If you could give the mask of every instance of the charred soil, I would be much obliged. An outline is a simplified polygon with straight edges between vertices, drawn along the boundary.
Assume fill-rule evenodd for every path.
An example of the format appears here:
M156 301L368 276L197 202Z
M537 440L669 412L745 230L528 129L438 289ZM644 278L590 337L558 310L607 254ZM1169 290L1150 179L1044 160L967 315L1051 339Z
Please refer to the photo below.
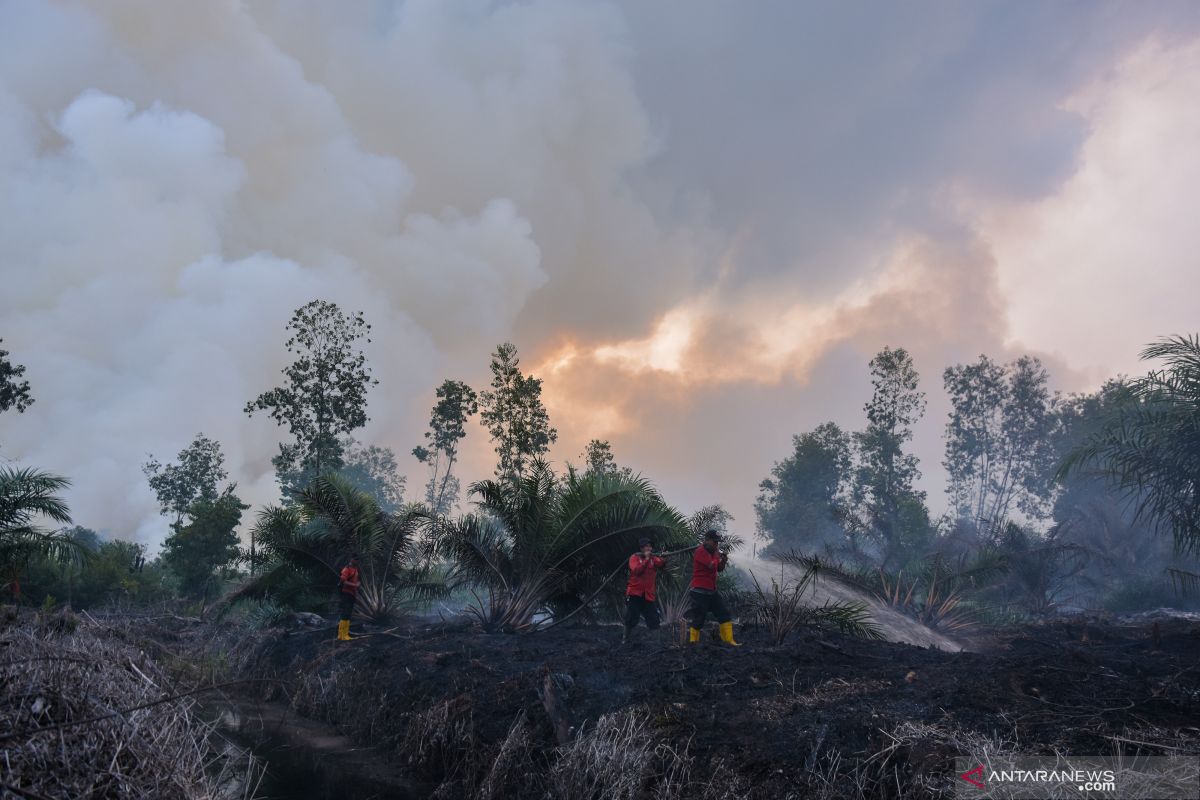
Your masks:
M327 630L261 635L243 663L247 676L279 678L294 711L334 725L448 797L554 796L603 797L927 797L949 792L954 756L978 756L978 748L1025 754L1110 755L1115 752L1200 753L1200 624L1186 620L1124 626L1096 619L1060 621L995 632L978 652L951 653L894 643L856 640L812 631L774 647L764 630L741 629L739 649L709 641L682 647L672 631L646 632L622 647L617 627L565 627L524 635L482 634L463 625L414 623L338 644ZM627 755L637 774L620 784L607 782L604 763L616 771ZM265 683L271 700L284 700L283 689Z

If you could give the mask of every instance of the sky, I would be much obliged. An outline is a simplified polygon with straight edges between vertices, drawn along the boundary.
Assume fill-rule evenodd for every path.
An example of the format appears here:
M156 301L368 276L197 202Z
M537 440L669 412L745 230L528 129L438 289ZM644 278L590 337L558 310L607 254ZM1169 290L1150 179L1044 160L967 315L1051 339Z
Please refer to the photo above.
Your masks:
M375 328L366 352L377 379L361 441L395 449L415 499L425 473L408 452L421 441L438 382L451 377L484 389L490 352L505 339L518 345L524 369L544 379L544 398L560 437L550 456L578 463L588 439L610 439L617 461L645 474L684 512L718 502L734 513L737 533L753 533L756 486L799 434L827 420L861 429L872 355L886 345L911 351L929 402L913 443L934 513L944 508L942 369L977 358L1042 357L1058 391L1088 391L1110 376L1140 372L1139 349L1159 335L1195 332L1200 232L1193 215L1200 172L1200 3L915 3L560 0L358 1L0 0L0 347L26 367L36 404L0 416L0 460L69 475L69 499L77 523L156 546L168 531L140 469L150 454L168 460L201 431L221 442L240 495L257 508L279 497L269 461L285 433L264 416L246 417L244 403L279 383L290 312L317 297L363 313ZM464 447L463 482L489 476L494 460L484 430L473 423Z

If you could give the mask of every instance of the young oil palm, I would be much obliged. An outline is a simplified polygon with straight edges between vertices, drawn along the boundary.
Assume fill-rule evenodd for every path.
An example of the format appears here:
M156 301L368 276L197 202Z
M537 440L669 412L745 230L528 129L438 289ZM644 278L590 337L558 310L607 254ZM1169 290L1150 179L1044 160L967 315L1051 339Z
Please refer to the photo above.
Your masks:
M1088 467L1101 469L1134 503L1140 515L1173 534L1177 549L1186 553L1200 553L1200 460L1200 335L1166 337L1142 350L1142 359L1161 359L1166 366L1129 383L1122 402L1107 425L1065 461L1059 476Z
M436 552L455 563L458 574L487 591L473 609L484 629L514 631L536 628L539 611L559 616L575 610L595 596L635 549L640 537L650 537L661 550L689 543L685 520L642 478L616 473L580 473L570 468L560 479L545 461L537 460L522 478L479 481L470 487L478 511L454 521L443 520L435 531Z
M42 518L61 523L69 523L71 519L66 502L58 495L71 484L66 478L30 468L0 468L0 567L4 571L5 587L15 597L20 598L20 575L30 560L39 557L48 557L64 561L81 560L87 556L86 549L64 532L47 530L38 523Z
M296 495L297 503L289 507L269 507L260 512L253 534L269 564L268 568L227 600L272 595L277 598L329 594L336 585L338 572L352 553L358 553L361 583L355 610L364 618L379 622L401 613L408 603L438 596L445 591L445 584L416 562L416 536L429 517L416 505L407 505L395 513L382 512L374 498L335 474L317 478Z

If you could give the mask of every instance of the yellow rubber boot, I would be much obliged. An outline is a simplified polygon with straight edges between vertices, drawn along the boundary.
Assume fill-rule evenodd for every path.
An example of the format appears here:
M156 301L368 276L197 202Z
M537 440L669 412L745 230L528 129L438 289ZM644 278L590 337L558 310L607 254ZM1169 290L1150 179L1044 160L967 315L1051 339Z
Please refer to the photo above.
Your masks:
M732 622L720 623L719 629L719 633L721 641L732 646L741 646L733 639L733 627Z
M689 627L688 632L688 641L693 644L700 642L701 633L700 629L693 627Z
M340 620L338 630L338 641L350 641L349 631L350 621L348 620Z

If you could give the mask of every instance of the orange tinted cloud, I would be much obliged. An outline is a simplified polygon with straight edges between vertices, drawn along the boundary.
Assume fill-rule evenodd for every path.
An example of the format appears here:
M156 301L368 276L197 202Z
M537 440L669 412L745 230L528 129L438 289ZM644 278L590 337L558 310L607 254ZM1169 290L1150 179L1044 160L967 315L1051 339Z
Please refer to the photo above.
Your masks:
M653 375L656 383L677 383L680 387L737 382L775 384L786 380L803 384L816 363L835 345L849 340L869 349L875 342L937 345L940 340L966 338L994 342L1003 334L1003 312L996 298L995 268L988 252L978 244L952 245L913 238L898 243L884 270L869 279L856 282L824 304L803 300L798 289L786 292L773 285L746 294L740 299L719 299L712 293L685 302L662 315L646 336L590 345L572 341L552 350L535 368L551 382L583 370L633 378Z
M985 352L1003 356L1004 316L997 297L994 261L979 243L949 245L921 239L898 242L884 270L871 280L859 282L822 305L769 288L735 302L716 303L711 294L686 302L663 315L644 337L597 343L565 340L531 365L531 372L544 379L544 399L561 436L555 457L578 462L584 444L591 438L611 439L618 461L678 486L673 501L689 508L716 501L728 502L748 532L754 488L770 467L770 454L784 448L791 435L833 417L851 429L860 425L859 410L867 398L866 362L882 346L905 346L915 354L925 390L934 396L922 441L924 462L934 468L939 460L941 409L937 402L942 368Z

